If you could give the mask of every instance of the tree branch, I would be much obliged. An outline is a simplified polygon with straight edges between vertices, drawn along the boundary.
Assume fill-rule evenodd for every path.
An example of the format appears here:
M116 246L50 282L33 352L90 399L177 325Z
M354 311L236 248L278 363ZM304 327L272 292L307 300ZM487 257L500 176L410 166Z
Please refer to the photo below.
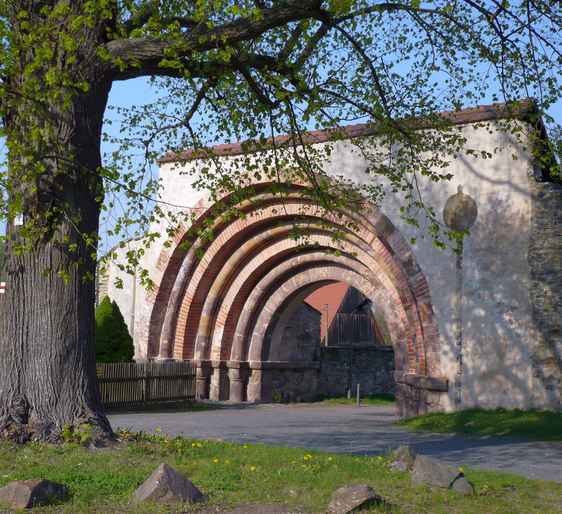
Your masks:
M241 18L235 21L210 29L203 25L197 25L190 32L171 40L159 39L155 37L120 39L111 41L105 45L114 64L112 71L119 79L136 77L146 75L159 75L172 76L181 75L177 69L175 74L168 68L160 69L159 63L169 54L178 59L184 59L190 63L199 54L214 49L223 48L246 41L254 40L271 29L283 26L288 23L314 17L318 14L321 4L321 0L288 0L275 7L262 9L259 16Z

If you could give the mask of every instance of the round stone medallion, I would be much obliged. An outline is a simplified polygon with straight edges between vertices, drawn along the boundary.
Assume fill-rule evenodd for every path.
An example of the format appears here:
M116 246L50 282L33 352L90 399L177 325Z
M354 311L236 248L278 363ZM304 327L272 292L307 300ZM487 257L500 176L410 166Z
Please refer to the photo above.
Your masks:
M470 196L463 193L462 186L458 186L458 192L447 199L443 213L443 218L445 223L450 229L461 232L470 229L473 225L477 217L477 206L475 200Z

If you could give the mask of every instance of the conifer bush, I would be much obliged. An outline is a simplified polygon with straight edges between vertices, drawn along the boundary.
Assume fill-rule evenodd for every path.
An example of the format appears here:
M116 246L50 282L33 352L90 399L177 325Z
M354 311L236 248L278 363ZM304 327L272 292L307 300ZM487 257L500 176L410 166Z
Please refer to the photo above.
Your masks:
M96 309L96 338L95 342L96 362L126 362L131 361L134 353L133 341L129 333L123 317L117 304L111 301L106 295Z

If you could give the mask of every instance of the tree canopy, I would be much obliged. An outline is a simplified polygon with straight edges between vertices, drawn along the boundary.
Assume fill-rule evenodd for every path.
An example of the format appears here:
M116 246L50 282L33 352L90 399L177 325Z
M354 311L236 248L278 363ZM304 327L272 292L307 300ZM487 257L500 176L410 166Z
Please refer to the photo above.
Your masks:
M73 158L57 135L57 121L47 121L48 106L56 102L61 110L70 109L76 96L93 94L97 80L114 81L151 76L160 93L158 101L118 113L123 119L123 134L112 142L120 147L99 169L87 171L102 177L107 209L125 203L111 233L124 233L129 226L138 227L138 236L158 217L170 218L170 233L175 229L178 212L158 204L148 214L144 206L157 197L158 183L149 172L149 166L163 151L205 147L216 142L253 139L257 145L284 132L295 136L293 144L281 149L275 162L261 162L259 173L277 179L280 167L291 161L293 174L311 184L311 192L325 207L335 207L350 189L342 186L336 193L323 180L317 161L295 151L306 129L333 128L357 119L377 125L381 138L378 148L363 148L371 163L368 173L378 178L361 192L374 200L380 199L382 182L405 192L405 205L426 209L434 235L440 230L440 222L416 189L416 181L424 175L433 180L448 179L447 158L467 142L436 114L486 101L513 101L530 97L536 98L540 116L560 98L560 4L555 1L456 0L380 2L368 0L243 1L181 2L90 0L77 2L49 1L38 7L35 3L3 1L0 8L0 71L3 120L12 106L21 106L38 117L21 135L5 124L13 172L4 183L10 193L3 209L5 216L28 210L26 230L56 224L65 213L58 200L38 202L39 188L22 188L22 182L46 185L45 155L63 161ZM242 182L234 170L202 169L199 185L215 192L235 190ZM413 118L425 118L442 130L422 134L401 122ZM48 208L49 216L33 216L31 204L36 212ZM87 234L92 248L98 234ZM26 164L19 172L14 169L18 161ZM118 192L117 201L109 192Z

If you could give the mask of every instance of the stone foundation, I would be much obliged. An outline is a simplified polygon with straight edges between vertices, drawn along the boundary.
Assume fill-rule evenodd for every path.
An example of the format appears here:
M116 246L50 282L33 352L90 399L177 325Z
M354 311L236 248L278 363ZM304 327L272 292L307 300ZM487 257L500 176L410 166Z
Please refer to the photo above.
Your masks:
M394 352L391 346L376 346L372 344L368 346L351 346L323 347L321 354L321 368L319 376L318 394L325 396L344 396L349 389L354 393L359 383L362 395L389 393L395 393L394 367Z
M394 353L391 347L369 345L371 346L322 347L319 352L321 361L303 361L299 362L285 361L250 362L228 361L201 361L197 363L197 397L238 402L288 402L311 401L321 397L344 396L350 388L354 395L359 383L362 396L366 395L395 392L394 370Z
M405 418L444 410L444 404L446 401L449 385L447 380L431 378L423 376L395 372L396 388L396 397L399 417Z

